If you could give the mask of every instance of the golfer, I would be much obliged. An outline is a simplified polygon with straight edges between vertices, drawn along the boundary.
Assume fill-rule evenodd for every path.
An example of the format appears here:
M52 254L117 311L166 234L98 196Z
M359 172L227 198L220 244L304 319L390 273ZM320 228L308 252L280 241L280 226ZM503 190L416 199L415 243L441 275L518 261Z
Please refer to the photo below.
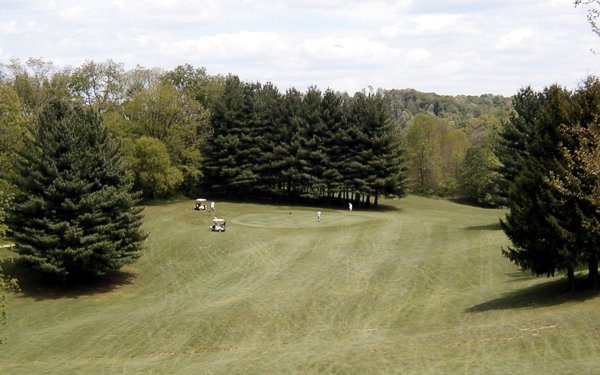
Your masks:
M321 211L317 211L317 217L319 223L321 220Z

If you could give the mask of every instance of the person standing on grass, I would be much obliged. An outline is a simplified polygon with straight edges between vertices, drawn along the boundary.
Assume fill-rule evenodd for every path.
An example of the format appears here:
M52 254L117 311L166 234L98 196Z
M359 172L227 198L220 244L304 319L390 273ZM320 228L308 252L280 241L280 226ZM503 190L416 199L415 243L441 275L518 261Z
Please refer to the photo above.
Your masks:
M349 211L352 211L353 210L353 206L351 202L349 202L348 208L349 206Z
M210 205L211 211L214 211L215 209L215 202L213 201L211 201Z
M317 211L317 217L319 223L321 220L321 211Z

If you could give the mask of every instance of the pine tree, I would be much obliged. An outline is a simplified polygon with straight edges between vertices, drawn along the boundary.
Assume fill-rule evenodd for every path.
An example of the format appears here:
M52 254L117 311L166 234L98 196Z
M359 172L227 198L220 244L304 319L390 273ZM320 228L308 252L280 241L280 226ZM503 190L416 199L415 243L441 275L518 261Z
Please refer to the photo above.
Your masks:
M574 248L581 263L586 264L588 268L588 279L590 286L594 288L598 286L598 262L600 258L600 128L598 124L600 113L600 82L597 78L589 77L584 84L575 94L574 99L577 111L572 125L562 124L559 128L559 132L568 142L563 143L562 154L566 161L566 168L562 174L551 171L549 178L552 187L557 191L555 195L563 205L570 208L567 219L557 216L556 221L562 231L568 235L574 243ZM566 210L561 210L561 215Z
M283 97L282 110L282 123L278 132L280 142L274 145L273 154L273 161L280 172L280 183L286 194L288 201L293 201L299 197L302 186L308 179L308 175L303 172L301 156L302 152L301 139L301 129L305 129L304 111L302 94L295 89L289 89Z
M562 201L556 191L547 180L551 172L559 176L563 176L566 165L562 152L562 146L569 140L558 131L561 124L569 124L573 116L571 94L558 86L551 86L544 91L540 109L533 114L534 122L532 142L525 147L524 153L526 157L524 166L515 179L509 190L509 212L501 223L503 229L514 245L503 250L503 254L524 270L530 270L533 274L551 276L557 271L567 271L570 288L574 290L574 270L578 262L577 240L563 226L573 226L573 203Z
M258 177L256 185L257 193L261 195L267 195L271 196L278 193L280 189L278 182L281 180L281 166L275 155L275 146L282 143L283 122L281 108L282 99L278 90L273 84L268 82L264 85L257 85L257 88L253 95L253 105L252 132L254 141L250 150L254 163L253 167Z
M301 151L300 155L302 172L307 178L304 182L306 192L315 197L322 197L327 187L327 182L324 175L328 165L327 155L324 144L327 134L327 130L321 116L321 109L323 97L322 93L317 87L310 87L303 98L304 109L303 118L303 128L299 129L301 134Z
M323 149L325 153L323 177L325 182L325 196L330 204L335 192L341 191L343 186L343 177L342 172L348 147L347 136L347 125L342 98L332 90L329 89L325 91L321 105L321 118L325 131L323 135Z
M498 170L498 180L499 194L501 203L507 204L510 186L514 183L517 176L523 167L527 156L526 148L533 141L534 125L542 103L542 97L541 93L535 91L530 87L523 88L512 98L513 108L509 121L503 123L494 152L500 163Z
M40 115L37 126L32 132L33 136L16 159L15 165L19 175L14 181L20 192L8 217L9 233L16 243L16 250L22 264L64 281L71 282L108 273L134 261L141 256L141 249L145 234L140 230L143 208L138 206L136 197L130 192L131 182L127 176L125 163L118 146L110 140L108 132L97 115L67 102L55 102L49 104Z
M228 196L247 196L252 193L258 180L256 160L257 156L253 150L255 142L252 126L253 118L253 98L256 86L241 82L238 77L232 76L227 78L223 92L212 109L212 118L213 132L212 137L208 140L203 165L204 183L208 190Z
M369 96L369 109L370 125L367 131L370 141L370 145L373 150L373 156L368 163L370 176L369 181L369 188L370 192L374 197L374 202L377 206L379 194L388 197L402 197L405 195L406 175L407 169L405 165L404 152L401 147L399 136L390 120L390 117L382 97L378 95Z

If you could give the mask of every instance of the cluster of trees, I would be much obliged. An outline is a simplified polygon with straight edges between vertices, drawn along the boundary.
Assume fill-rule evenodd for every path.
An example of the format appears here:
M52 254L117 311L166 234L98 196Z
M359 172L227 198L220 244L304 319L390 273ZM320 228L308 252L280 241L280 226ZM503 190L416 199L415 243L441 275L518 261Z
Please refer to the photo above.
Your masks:
M330 202L351 200L370 204L372 196L376 205L380 195L397 197L405 194L403 155L398 131L391 124L382 96L357 93L351 98L328 89L324 93L312 86L303 94L292 88L282 95L272 84L245 83L234 77L228 77L220 96L212 108L212 131L204 153L203 168L206 188L210 191L228 196L247 197L277 197L292 201L305 197L322 199Z
M490 117L505 120L510 112L511 104L510 98L499 95L486 94L478 96L468 96L464 95L454 96L440 95L433 93L426 93L411 89L392 89L388 90L380 90L389 109L393 123L403 129L407 127L417 114L425 113L433 115L441 119L448 120L454 127L463 128L472 121L484 117Z
M26 62L14 61L3 68L2 90L10 100L2 100L2 105L10 105L14 118L2 137L11 145L22 140L21 127L39 113L45 104L54 99L75 101L95 112L122 146L136 190L141 191L143 198L160 198L176 193L192 196L210 191L221 194L283 198L292 200L302 197L367 201L380 195L401 196L406 187L423 194L459 195L476 203L494 205L492 186L482 183L489 180L496 162L489 151L493 133L506 112L506 98L490 95L449 97L420 93L414 90L378 90L374 93L361 92L352 96L327 90L323 92L313 87L302 94L293 88L282 94L272 84L246 83L233 76L209 76L204 69L183 65L169 71L138 67L129 71L113 61L84 63L80 67L59 69L50 63L36 58ZM3 147L0 153L9 156L13 149ZM488 163L481 169L480 161Z
M510 210L501 225L513 245L503 250L504 255L520 267L537 275L551 276L558 272L566 272L571 290L575 288L575 272L581 267L587 267L590 286L596 287L598 282L598 261L600 257L600 131L599 127L600 105L600 80L590 76L578 90L571 92L556 85L550 86L540 92L527 88L520 91L514 98L515 108L510 122L502 129L496 152L501 164L499 171L501 193Z
M221 78L208 76L203 69L196 69L186 65L167 72L139 67L126 71L123 66L110 60L100 63L89 61L76 68L56 68L52 63L37 59L30 59L25 63L15 60L4 66L0 92L4 93L1 105L11 106L2 119L2 131L0 141L12 144L13 139L21 140L24 128L35 122L44 107L53 100L62 100L76 103L96 114L110 131L110 135L120 143L124 156L129 163L128 171L134 182L134 189L141 191L144 198L161 197L180 191L189 194L200 189L201 173L201 148L210 131L209 112L209 102L222 87ZM0 150L3 155L10 155L15 150L9 146ZM3 168L11 168L3 163Z
M405 145L408 174L411 191L423 194L431 194L448 197L454 197L484 206L496 206L502 202L498 197L497 178L499 162L494 152L498 132L502 125L500 118L487 115L471 119L460 128L450 121L431 114L421 113L414 117L403 132L403 141Z
M26 154L44 118L49 123L47 110L58 103L71 103L66 113L86 111L89 121L107 127L107 137L121 146L122 171L142 198L162 197L177 193L192 195L210 193L233 197L285 199L291 201L307 198L316 198L331 203L346 201L377 203L378 196L403 196L408 188L417 193L462 197L483 205L508 205L512 209L503 226L518 228L527 223L516 222L520 196L516 192L547 186L553 197L535 197L545 202L584 200L574 187L584 185L580 172L591 176L597 165L597 133L592 126L582 125L574 132L574 124L592 123L596 115L591 104L582 105L583 97L593 103L595 81L591 80L576 94L554 87L540 93L527 88L515 95L509 105L506 98L490 95L475 97L445 97L408 90L379 90L375 93L359 92L352 96L312 87L303 93L291 88L282 94L273 84L247 83L234 76L209 76L204 69L184 65L168 71L138 67L128 71L110 60L102 63L88 62L79 67L58 69L44 60L30 59L24 64L16 60L3 68L0 86L0 197L6 206L18 206L24 202L9 203L26 187L15 182L24 170L12 161L17 154ZM560 169L553 165L544 172L535 172L543 181L524 179L532 169L551 165L547 160L555 160ZM551 94L556 91L566 104L553 112L549 109ZM529 263L513 254L527 245L516 245L505 253L527 269ZM540 269L541 274L568 268L562 260ZM566 231L565 218L556 218L552 224ZM540 133L553 139L540 147ZM589 229L594 223L580 219L579 223ZM548 143L556 149L550 154L544 154ZM590 194L585 202L591 207L595 204ZM562 206L554 206L557 212L566 212ZM577 263L571 257L569 261L575 270ZM74 116L73 124L85 123Z

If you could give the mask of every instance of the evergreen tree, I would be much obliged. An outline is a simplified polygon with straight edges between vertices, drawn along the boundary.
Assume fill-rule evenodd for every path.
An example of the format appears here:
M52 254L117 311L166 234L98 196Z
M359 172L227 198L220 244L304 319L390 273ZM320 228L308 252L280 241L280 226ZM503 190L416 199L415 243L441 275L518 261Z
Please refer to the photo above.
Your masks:
M141 247L145 236L140 229L143 208L136 206L137 200L130 192L131 183L127 177L125 164L121 156L118 146L109 139L108 131L92 111L76 107L66 102L52 102L44 109L30 139L26 139L26 145L16 159L15 164L19 175L14 182L20 190L8 219L10 237L16 242L16 250L22 264L68 282L99 275L115 270L136 260L141 254Z
M276 195L280 189L278 183L281 177L281 170L279 162L276 159L274 152L276 145L282 141L283 122L281 108L282 99L278 90L271 82L264 85L256 85L256 89L253 93L253 112L251 130L253 141L251 144L250 154L253 159L253 167L258 177L256 185L257 191L260 195Z
M510 239L513 245L503 250L503 254L524 270L530 270L533 274L551 276L557 271L565 271L568 276L570 288L574 290L574 271L578 262L577 245L575 238L563 229L560 225L573 225L573 203L562 201L556 191L547 180L551 172L559 176L563 175L566 164L562 152L562 145L570 141L559 132L559 125L570 123L573 113L570 93L557 86L551 86L544 91L540 108L537 112L532 114L535 120L532 142L525 147L526 162L509 189L509 211L505 219L501 221L502 228Z
M598 284L598 261L600 257L600 128L598 124L598 119L600 115L600 83L597 78L589 77L583 86L575 93L574 100L577 110L572 125L568 126L564 124L560 126L559 132L568 142L563 143L562 153L567 163L563 175L551 170L549 180L557 191L555 194L559 202L570 208L567 220L561 216L554 217L563 233L575 243L574 248L581 263L586 264L588 268L588 280L590 285L595 288Z
M345 185L349 188L353 195L352 201L356 204L360 203L362 197L368 194L369 188L368 184L369 170L369 162L373 156L368 130L370 120L368 113L368 99L365 94L360 92L355 94L348 106L348 129L349 139L353 141L354 145L347 150L347 159L346 166L343 170Z
M279 138L279 142L274 143L273 156L273 162L280 172L280 184L284 190L288 200L292 201L299 197L302 184L308 180L308 176L303 170L301 156L302 152L301 137L301 129L305 128L305 122L303 114L303 100L302 95L297 89L289 89L283 97L282 110L282 123L278 132Z
M317 87L310 87L305 95L303 99L304 109L304 128L300 129L301 135L301 162L303 174L308 177L305 183L306 192L317 197L323 196L327 186L324 173L327 169L328 162L324 142L327 136L327 130L321 118L321 109L323 97L322 93Z
M536 117L539 113L542 102L542 94L534 91L531 87L525 87L512 97L513 111L510 115L509 120L503 123L494 152L500 163L498 170L498 184L500 200L503 204L508 204L509 189L524 166L527 155L526 149L533 139L534 128Z
M323 176L325 183L325 195L329 203L333 199L334 193L342 190L343 184L343 178L342 171L343 165L346 161L347 148L353 145L348 145L347 126L342 98L332 90L329 89L325 91L321 105L321 120L325 129L323 137L323 149L326 155L323 162Z
M371 147L373 151L373 157L368 161L369 180L369 194L373 195L375 205L377 205L379 194L388 197L403 197L405 194L406 169L403 149L401 148L400 137L392 123L390 117L383 100L380 95L373 95L368 98L369 106L368 105L370 122L367 132Z

